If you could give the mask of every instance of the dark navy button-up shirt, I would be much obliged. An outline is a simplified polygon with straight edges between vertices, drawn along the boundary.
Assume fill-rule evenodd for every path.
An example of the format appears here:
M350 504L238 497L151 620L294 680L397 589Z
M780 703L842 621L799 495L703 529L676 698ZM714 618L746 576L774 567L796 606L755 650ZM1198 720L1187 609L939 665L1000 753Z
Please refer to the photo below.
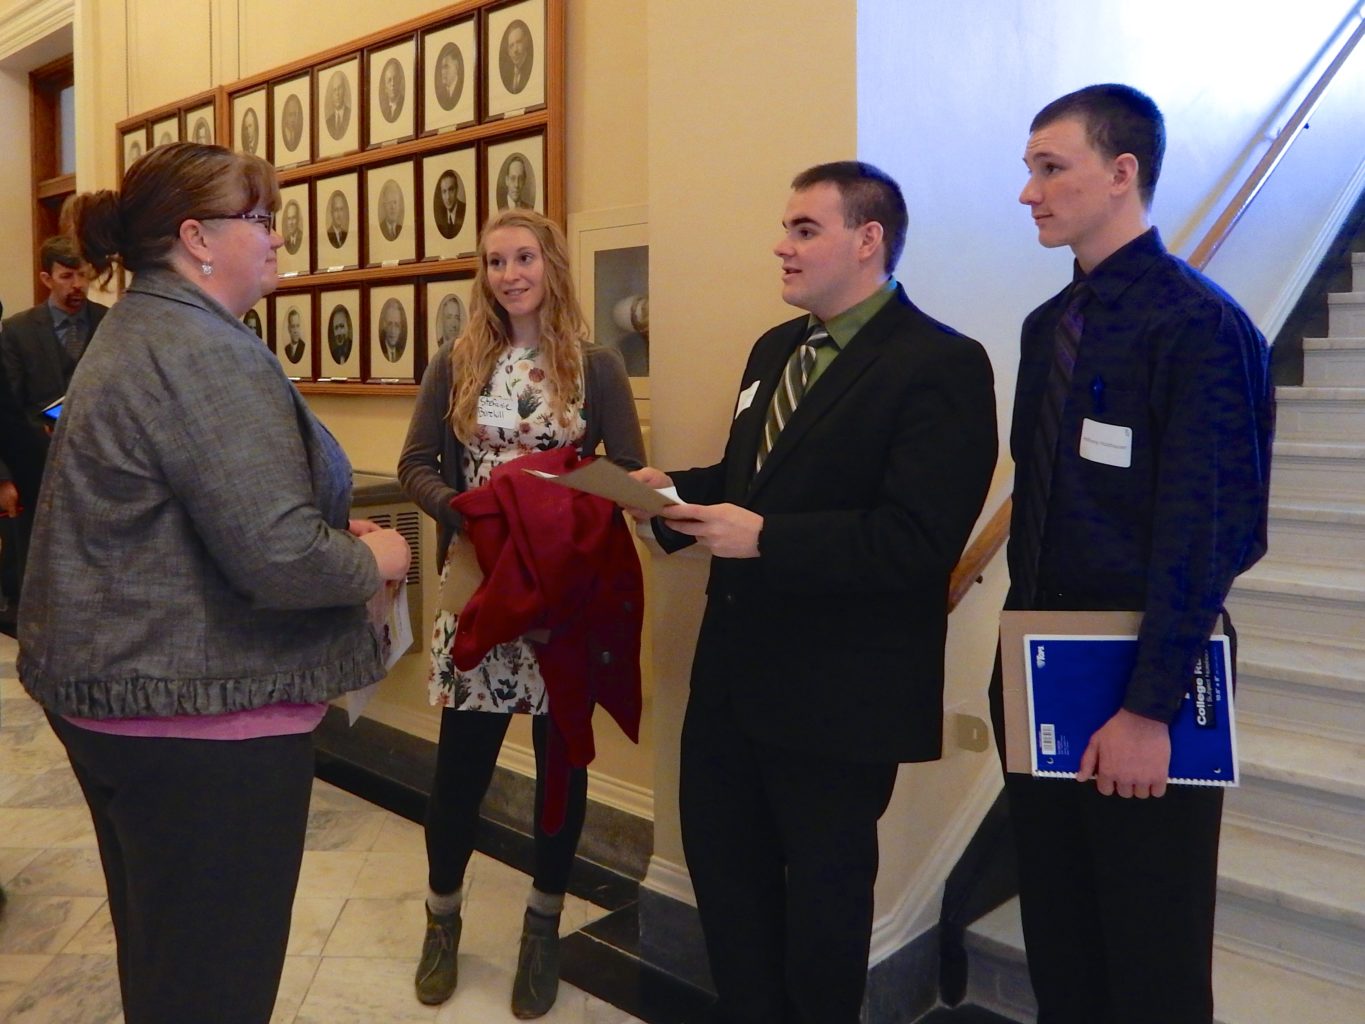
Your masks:
M1210 634L1235 577L1264 555L1274 411L1266 342L1243 310L1215 284L1166 250L1154 228L1121 248L1091 271L1081 342L1061 422L1038 569L1038 597L1010 592L1008 608L1133 609L1144 612L1137 659L1123 707L1144 716L1168 722L1180 707L1199 648ZM1018 488L1030 481L1034 431L1068 287L1029 315L1024 324L1011 439ZM1123 437L1130 430L1127 467L1094 460L1095 448L1081 437ZM1020 552L1012 536L1009 552L1012 579L1018 579ZM1121 442L1110 462L1125 458Z

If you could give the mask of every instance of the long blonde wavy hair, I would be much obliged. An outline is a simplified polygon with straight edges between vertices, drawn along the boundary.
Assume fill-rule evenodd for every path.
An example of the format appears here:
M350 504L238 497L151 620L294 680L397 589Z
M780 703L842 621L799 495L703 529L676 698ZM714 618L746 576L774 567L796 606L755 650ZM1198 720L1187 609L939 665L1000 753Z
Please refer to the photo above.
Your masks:
M488 281L486 261L487 241L492 233L503 228L526 228L537 238L543 258L545 295L540 311L541 349L551 386L551 409L562 425L567 425L568 410L582 401L584 348L589 329L574 291L570 274L566 238L556 223L532 210L507 209L487 222L480 237L477 266L467 325L452 346L452 389L447 419L461 443L471 444L477 430L477 400L489 381L500 357L512 340L509 315L494 296Z

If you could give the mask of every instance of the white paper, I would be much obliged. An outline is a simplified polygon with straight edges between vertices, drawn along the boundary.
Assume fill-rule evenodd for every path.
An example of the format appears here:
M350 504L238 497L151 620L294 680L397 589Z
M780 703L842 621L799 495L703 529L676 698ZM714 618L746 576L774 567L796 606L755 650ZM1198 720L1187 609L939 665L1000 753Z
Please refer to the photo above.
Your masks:
M1132 455L1132 427L1104 423L1088 418L1084 418L1079 447L1079 456L1090 461L1120 468L1130 468Z

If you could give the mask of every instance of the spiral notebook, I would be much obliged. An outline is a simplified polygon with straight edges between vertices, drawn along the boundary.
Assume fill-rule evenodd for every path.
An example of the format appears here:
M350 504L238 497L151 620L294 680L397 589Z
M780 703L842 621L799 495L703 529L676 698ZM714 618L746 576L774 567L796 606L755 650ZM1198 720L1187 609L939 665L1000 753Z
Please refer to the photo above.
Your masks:
M1086 626L1071 630L1063 613L1022 613L1034 618L1024 630L1002 630L1002 656L1007 666L1012 659L1018 670L1006 673L1007 718L1012 675L1016 681L1016 711L1027 711L1022 729L1007 730L1011 770L1025 770L1038 777L1073 778L1090 738L1120 707L1137 655L1136 621L1116 620L1109 630L1101 628L1105 616L1127 613L1086 613ZM1239 782L1230 646L1227 636L1211 636L1198 658L1181 706L1171 724L1170 782L1191 785L1233 787ZM1028 748L1027 767L1019 764L1019 745ZM1010 659L1006 642L1018 652Z

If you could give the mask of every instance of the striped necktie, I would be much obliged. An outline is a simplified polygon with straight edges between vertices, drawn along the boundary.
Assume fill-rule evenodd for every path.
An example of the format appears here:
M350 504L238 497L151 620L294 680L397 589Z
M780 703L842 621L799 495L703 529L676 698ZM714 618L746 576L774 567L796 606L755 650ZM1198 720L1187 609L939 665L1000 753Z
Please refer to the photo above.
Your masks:
M830 335L823 325L817 322L806 337L793 353L785 366L782 378L775 391L767 415L756 461L756 471L760 468L805 392L811 373L816 361L818 349L831 341Z
M1055 330L1053 357L1034 432L1032 456L1028 478L1016 482L1016 500L1020 502L1019 514L1014 528L1017 556L1016 563L1021 577L1016 583L1019 596L1031 605L1037 601L1038 572L1061 423L1084 327L1082 309L1090 294L1089 286L1081 280L1073 285L1065 308Z
M87 342L84 321L78 317L68 317L64 324L61 339L62 347L73 364L78 361L83 354Z

